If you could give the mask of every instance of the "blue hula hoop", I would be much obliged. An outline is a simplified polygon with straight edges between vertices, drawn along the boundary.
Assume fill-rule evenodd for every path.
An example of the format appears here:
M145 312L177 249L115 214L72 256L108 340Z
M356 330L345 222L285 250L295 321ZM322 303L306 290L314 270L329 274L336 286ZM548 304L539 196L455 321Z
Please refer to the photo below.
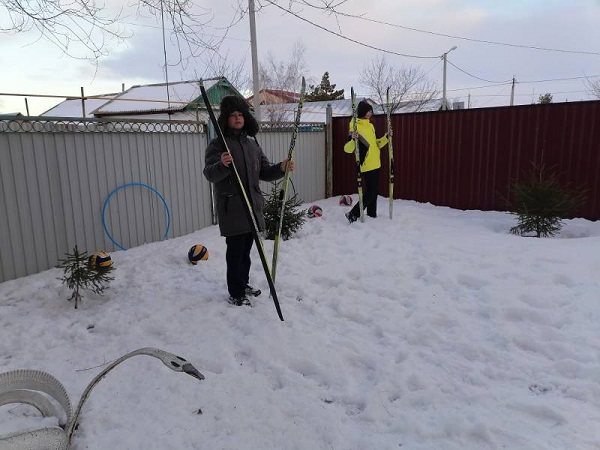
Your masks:
M167 219L167 227L162 239L167 239L171 224L170 211L165 198L154 188L147 184L138 182L133 182L121 185L111 191L105 200L102 209L102 225L105 233L111 242L118 248L122 250L127 250L128 248L121 245L113 238L107 227L105 217L107 207L111 197L119 191L128 187L137 186L147 188L158 196L164 205Z

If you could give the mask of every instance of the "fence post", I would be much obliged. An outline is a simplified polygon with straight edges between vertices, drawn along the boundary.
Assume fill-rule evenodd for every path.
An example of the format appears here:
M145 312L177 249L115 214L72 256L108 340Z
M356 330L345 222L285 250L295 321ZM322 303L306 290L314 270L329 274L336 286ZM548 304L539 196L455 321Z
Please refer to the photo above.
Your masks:
M329 199L332 195L333 189L333 150L332 152L333 142L332 117L332 107L330 103L326 106L325 143L325 162L326 176L325 197Z
M209 189L211 201L212 224L215 225L218 223L217 218L217 212L216 208L213 183L209 183ZM207 124L207 134L206 132L207 140L207 146L214 137L216 137L216 133L214 129L211 121L209 120Z

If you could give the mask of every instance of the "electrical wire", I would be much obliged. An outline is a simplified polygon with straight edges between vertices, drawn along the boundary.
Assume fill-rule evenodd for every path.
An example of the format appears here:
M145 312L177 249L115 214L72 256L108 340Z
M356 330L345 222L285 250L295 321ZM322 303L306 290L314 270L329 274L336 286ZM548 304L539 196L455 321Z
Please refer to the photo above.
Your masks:
M534 83L549 82L564 81L568 81L582 79L598 78L600 75L594 75L592 76L585 76L573 77L565 78L549 79L543 80L523 81L519 81L519 83L523 84Z
M474 75L462 69L454 64L448 60L447 59L447 63L454 67L461 72L469 76L479 80L482 81L490 83L503 84L507 82L511 82L513 80L497 81L492 81L481 78Z
M447 92L453 92L458 91L483 89L495 87L506 86L504 85L512 83L511 79L510 81L502 83L494 84L490 84L483 86L468 87L464 88L447 89Z
M264 0L268 3L293 16L311 25L345 40L352 42L361 46L369 48L386 53L404 57L423 59L432 59L439 58L439 55L433 56L427 56L413 55L405 54L388 50L364 43L343 35L339 33L333 31L325 27L315 23L299 15L288 9L282 7L274 2L270 0Z
M347 17L398 28L421 33L467 41L496 45L520 48L544 51L566 53L600 56L600 52L585 51L577 50L569 50L536 46L530 45L509 43L480 39L472 38L429 31L416 28L399 25L387 22L360 16L338 12L336 14Z

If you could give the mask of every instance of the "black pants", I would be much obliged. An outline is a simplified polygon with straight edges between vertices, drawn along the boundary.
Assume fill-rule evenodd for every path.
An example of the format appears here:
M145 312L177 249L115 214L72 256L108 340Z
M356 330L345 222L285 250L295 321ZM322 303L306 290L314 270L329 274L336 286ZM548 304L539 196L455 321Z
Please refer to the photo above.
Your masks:
M368 217L377 217L377 205L379 181L379 175L380 169L377 169L362 173L363 185L363 208L366 208ZM356 218L360 217L360 204L358 201L351 210L351 214Z
M251 261L250 254L253 243L253 236L251 232L246 234L226 237L226 243L227 283L229 294L233 297L238 298L244 296L246 287L249 281L249 273L251 265Z

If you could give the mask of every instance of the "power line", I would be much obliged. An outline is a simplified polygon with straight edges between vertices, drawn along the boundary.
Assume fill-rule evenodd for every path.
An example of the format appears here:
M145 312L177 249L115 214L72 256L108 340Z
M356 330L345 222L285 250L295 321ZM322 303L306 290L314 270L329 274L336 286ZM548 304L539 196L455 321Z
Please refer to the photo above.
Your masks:
M517 80L517 83L522 84L528 84L548 82L566 81L570 81L584 79L596 78L600 77L600 75L593 75L591 76L585 76L571 77L548 79L541 80L521 81ZM474 75L462 69L454 64L450 61L446 61L451 65L461 72L469 76L482 81L492 83L496 83L495 86L503 85L507 83L511 83L512 79L504 81L492 81L481 78Z
M463 36L452 35L425 30L394 24L387 22L360 16L338 12L337 14L347 17L380 24L403 29L411 31L444 37L474 42L496 45L521 48L544 51L566 53L590 55L600 56L600 52L596 52L576 50L570 50L542 47L529 45L508 43L481 39L463 37Z
M481 78L474 75L462 69L451 62L447 60L447 62L461 72L469 76L484 82L502 84L509 82L513 81L512 80L498 81L492 81Z
M311 25L336 36L362 46L386 53L404 57L423 59L432 59L439 58L439 55L433 56L424 56L404 54L384 49L367 44L361 42L343 35L313 22L287 9L282 7L274 2L270 0L265 0L270 4L295 17Z
M572 77L566 78L548 79L544 80L524 81L520 81L518 82L522 84L535 83L547 82L564 81L568 81L582 79L598 78L600 75L594 75L592 76L586 76Z
M479 86L462 88L448 89L448 92L463 91L467 90L468 91L473 90L490 88L495 87L506 86L506 85L511 83L512 81L511 79L510 81L502 83L485 85L486 86Z
M570 77L549 79L537 80L524 81L516 80L517 83L522 84L530 84L547 82L570 81L576 80L596 78L600 77L600 75L595 75L591 76L586 76ZM479 80L491 83L498 83L489 87L497 86L512 82L512 79L505 81L501 82L501 81L496 82L483 79L471 74L463 70L454 64L449 61L447 62L460 71L470 76Z

